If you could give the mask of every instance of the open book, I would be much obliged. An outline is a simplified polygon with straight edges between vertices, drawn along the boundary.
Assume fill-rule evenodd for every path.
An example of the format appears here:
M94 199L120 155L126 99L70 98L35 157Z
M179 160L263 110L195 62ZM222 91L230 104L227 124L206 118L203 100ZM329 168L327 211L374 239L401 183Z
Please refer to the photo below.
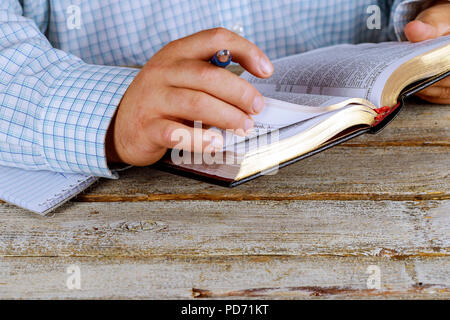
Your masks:
M224 131L225 145L223 150L206 156L172 149L158 165L161 169L229 186L234 186L264 174L269 174L284 166L309 156L364 133L376 133L388 123L399 111L403 104L403 99L450 75L450 36L418 43L401 42L371 43L354 45L346 44L323 48L273 61L275 72L271 78L262 80L245 73L241 76L254 85L265 97L265 108L261 113L253 117L255 121L255 129L246 138Z
M224 149L208 159L198 155L172 150L157 165L163 169L229 186L234 186L264 174L275 172L279 168L309 156L366 132L375 133L388 123L400 110L404 98L434 83L450 74L450 36L415 44L391 42L387 43L333 46L281 59L274 62L275 73L269 80L260 80L246 73L241 76L251 82L265 97L265 109L255 117L255 130L245 138L223 131L226 141ZM95 182L99 178L76 174L64 174L46 171L31 171L0 166L0 198L40 214L46 214Z

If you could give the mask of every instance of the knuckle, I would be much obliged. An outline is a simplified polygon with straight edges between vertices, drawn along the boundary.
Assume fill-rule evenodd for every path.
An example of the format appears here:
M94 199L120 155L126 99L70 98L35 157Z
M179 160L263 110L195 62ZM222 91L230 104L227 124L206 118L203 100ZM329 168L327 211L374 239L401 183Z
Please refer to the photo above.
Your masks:
M242 128L246 118L248 118L242 112L236 109L231 112L226 112L225 109L222 115L222 119L225 119L224 124L225 122L225 128L223 129L237 129Z
M136 83L143 83L141 82L147 83L152 78L153 74L152 66L148 63L147 64L143 66L143 67L134 79L133 81Z
M167 126L163 128L161 134L162 140L162 144L163 142L164 146L168 147L172 146L175 141L173 141L174 136L173 133L174 131L172 127L171 126Z
M139 129L143 129L147 127L148 127L150 118L149 115L149 113L147 107L142 104L138 104L136 107L136 111L135 112L136 116L136 120L139 127Z
M154 83L156 78L157 80L158 78L158 82L161 82L161 80L167 80L168 70L169 72L169 67L167 64L161 63L147 63L142 70L142 74L144 79L144 81Z
M239 86L240 90L239 95L239 101L241 105L242 106L247 110L252 110L253 105L253 101L255 97L256 93L254 91L245 80L241 80L241 85Z
M144 74L143 74L145 82L146 81L152 81L157 77L159 78L160 76L165 74L164 69L161 65L153 64L151 64L145 67L147 68L144 70Z
M231 31L230 31L225 28L221 27L217 27L210 30L211 34L211 37L214 42L218 42L219 43L229 40L231 37Z
M212 81L214 81L215 77L215 70L214 70L211 68L203 67L199 70L198 74L201 81L204 82L208 83Z
M205 103L205 96L199 92L196 93L191 95L191 96L189 99L189 108L190 112L194 114L194 115L199 113L202 107Z
M252 57L253 60L256 61L260 61L263 56L263 54L261 51L255 44L251 43L250 42L247 52L247 56Z
M164 46L164 49L169 50L177 48L180 44L180 41L181 43L182 39L176 39L174 40L173 40L168 43Z

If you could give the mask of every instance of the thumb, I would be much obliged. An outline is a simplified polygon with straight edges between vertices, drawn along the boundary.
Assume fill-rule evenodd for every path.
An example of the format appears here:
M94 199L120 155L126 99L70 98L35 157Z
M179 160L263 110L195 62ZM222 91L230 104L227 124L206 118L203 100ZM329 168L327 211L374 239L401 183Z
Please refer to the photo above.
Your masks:
M444 35L450 34L450 19L448 18L450 15L450 3L446 2L440 2L433 6L421 12L414 21L409 22L405 27L404 31L408 40L412 42L417 42L435 38Z

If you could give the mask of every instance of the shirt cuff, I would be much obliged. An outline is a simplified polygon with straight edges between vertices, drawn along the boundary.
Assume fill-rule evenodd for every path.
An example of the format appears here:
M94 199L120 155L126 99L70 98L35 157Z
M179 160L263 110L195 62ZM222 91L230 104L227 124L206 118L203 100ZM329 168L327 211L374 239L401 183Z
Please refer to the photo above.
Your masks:
M404 33L404 27L411 21L415 19L420 12L433 5L433 1L427 0L395 0L392 8L391 21L394 28L395 36L398 41L406 41L407 39Z
M105 151L105 143L106 133L112 118L125 92L139 70L130 68L110 66L91 65L83 63L67 65L67 68L49 89L42 103L42 112L39 121L39 145L42 146L41 153L50 170L61 172L73 172L116 179L119 175L108 167Z

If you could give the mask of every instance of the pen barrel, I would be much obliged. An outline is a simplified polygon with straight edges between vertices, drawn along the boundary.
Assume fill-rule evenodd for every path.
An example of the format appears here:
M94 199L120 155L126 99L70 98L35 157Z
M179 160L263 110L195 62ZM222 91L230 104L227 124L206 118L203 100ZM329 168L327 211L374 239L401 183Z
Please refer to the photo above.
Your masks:
M214 54L213 57L210 59L210 63L220 67L224 67L228 66L231 62L232 58L231 55L228 50L221 50ZM224 53L225 52L228 54L224 55Z

